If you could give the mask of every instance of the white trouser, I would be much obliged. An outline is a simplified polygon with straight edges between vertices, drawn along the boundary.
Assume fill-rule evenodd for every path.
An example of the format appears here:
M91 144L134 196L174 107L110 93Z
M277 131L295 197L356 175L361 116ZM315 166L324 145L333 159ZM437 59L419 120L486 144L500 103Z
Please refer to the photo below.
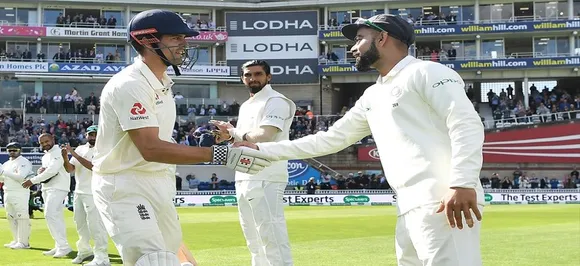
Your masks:
M64 202L68 195L68 191L53 189L47 189L42 191L42 195L44 202L44 209L45 219L50 233L55 242L55 247L60 250L71 249L67 240L66 227L64 216Z
M107 252L108 244L108 235L98 211L96 208L92 195L88 194L80 194L74 193L74 220L79 237L77 242L78 254L90 254L94 252L95 259L99 262L109 262L108 251ZM92 237L94 244L94 250L92 250L89 242Z
M176 192L175 177L168 177L164 171L156 173L148 173L144 172L103 175L93 173L92 186L94 201L108 233L115 244L123 260L123 265L133 266L140 257L149 253L167 251L177 254L182 240L182 233L174 203L174 199Z
M14 241L28 245L30 236L31 226L28 209L29 208L28 203L30 195L30 191L4 191L4 200L7 217Z
M399 266L481 266L482 262L480 250L480 235L481 223L476 220L475 216L472 211L472 216L476 221L473 228L469 228L463 218L463 229L451 228L448 223L445 211L437 214L436 212L440 204L432 204L416 208L398 217L396 228L396 252ZM479 206L480 213L483 213L483 207Z
M252 266L286 266L293 265L292 257L284 212L283 196L287 183L262 181L247 181L236 181L236 191L238 202L239 217L241 226L252 258Z

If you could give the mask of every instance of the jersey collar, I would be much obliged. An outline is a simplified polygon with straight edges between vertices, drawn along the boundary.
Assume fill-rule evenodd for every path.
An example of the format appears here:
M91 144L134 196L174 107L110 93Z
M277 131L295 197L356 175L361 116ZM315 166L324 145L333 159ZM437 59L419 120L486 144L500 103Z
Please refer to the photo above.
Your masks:
M415 59L413 56L406 56L395 65L388 74L384 76L380 76L377 80L377 84L383 84L387 82L390 79L394 77Z
M158 79L146 64L142 61L141 57L137 57L134 64L154 90L161 91L162 93L166 93L170 90L174 83L170 77L164 72L162 82Z
M257 93L252 97L250 97L251 100L255 100L264 97L270 93L268 92L272 90L272 89L270 84L267 84Z

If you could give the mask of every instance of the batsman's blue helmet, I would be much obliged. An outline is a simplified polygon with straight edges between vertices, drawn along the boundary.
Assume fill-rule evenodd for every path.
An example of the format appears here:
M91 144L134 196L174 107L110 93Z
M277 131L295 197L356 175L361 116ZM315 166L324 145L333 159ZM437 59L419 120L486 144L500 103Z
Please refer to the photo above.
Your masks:
M160 47L159 45L162 35L185 35L185 37L194 37L199 35L199 33L187 25L181 16L174 12L165 10L155 9L140 12L132 18L127 27L127 41L131 43L133 46L138 45L144 46L145 44L149 44L163 60L165 64L174 68L176 75L181 75L176 65L171 64L169 60L165 57L160 49L165 47ZM186 49L182 64L180 66L184 67L185 62L190 68L198 59L191 58L188 49Z

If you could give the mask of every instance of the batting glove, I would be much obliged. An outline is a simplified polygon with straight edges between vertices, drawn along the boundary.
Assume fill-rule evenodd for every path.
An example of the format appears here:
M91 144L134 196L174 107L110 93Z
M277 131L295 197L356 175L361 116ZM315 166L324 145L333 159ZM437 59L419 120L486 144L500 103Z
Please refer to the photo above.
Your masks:
M239 172L251 174L255 174L267 167L271 165L271 161L275 161L279 160L260 151L244 147L234 148L223 145L219 146L212 146L213 152L213 158L212 162L218 164L223 164L229 168Z

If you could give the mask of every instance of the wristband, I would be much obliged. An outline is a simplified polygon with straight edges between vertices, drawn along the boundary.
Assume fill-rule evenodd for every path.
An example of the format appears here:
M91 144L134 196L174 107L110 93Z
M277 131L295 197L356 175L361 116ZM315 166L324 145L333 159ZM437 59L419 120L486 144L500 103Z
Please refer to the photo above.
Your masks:
M228 147L223 145L221 146L215 145L213 146L212 147L212 154L213 154L212 158L212 162L214 163L221 164L225 164L227 161Z

